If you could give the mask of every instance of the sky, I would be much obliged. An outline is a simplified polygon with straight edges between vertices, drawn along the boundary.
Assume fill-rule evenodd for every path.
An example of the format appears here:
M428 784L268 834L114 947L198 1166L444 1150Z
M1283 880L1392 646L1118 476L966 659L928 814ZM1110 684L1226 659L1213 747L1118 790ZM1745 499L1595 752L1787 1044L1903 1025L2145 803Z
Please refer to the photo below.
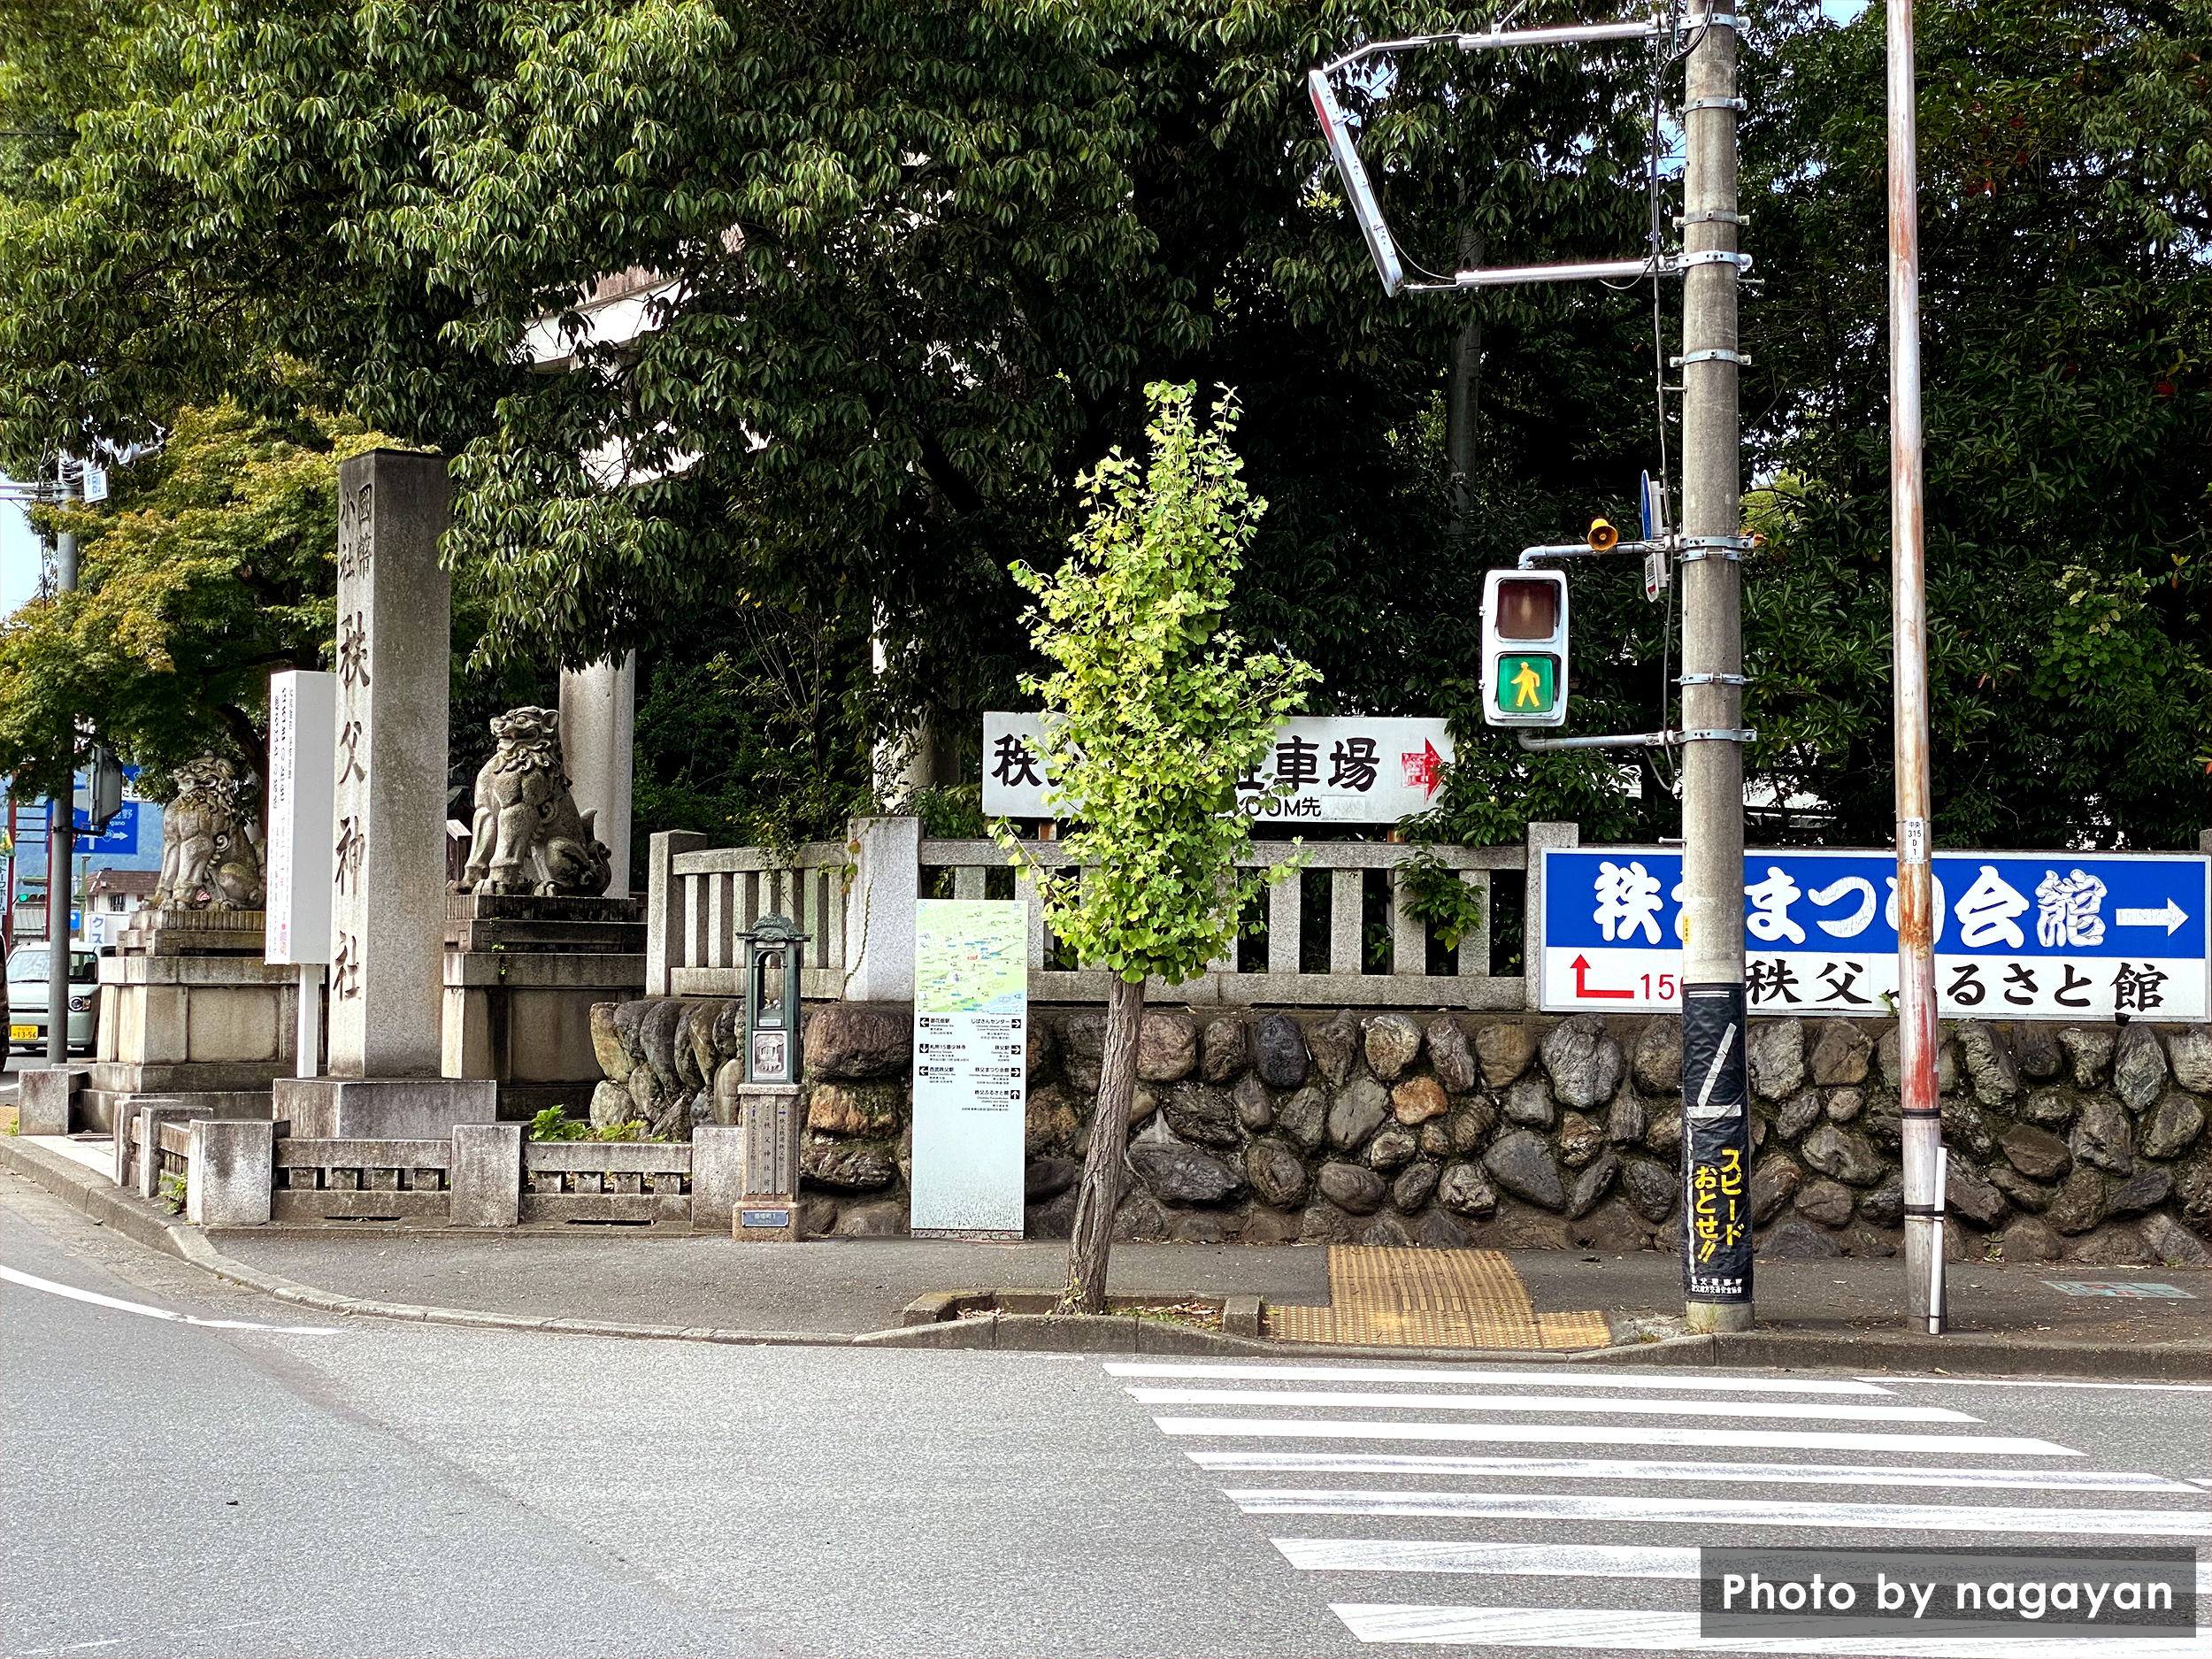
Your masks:
M11 614L35 594L40 573L40 549L22 508L12 503L0 503L0 618Z

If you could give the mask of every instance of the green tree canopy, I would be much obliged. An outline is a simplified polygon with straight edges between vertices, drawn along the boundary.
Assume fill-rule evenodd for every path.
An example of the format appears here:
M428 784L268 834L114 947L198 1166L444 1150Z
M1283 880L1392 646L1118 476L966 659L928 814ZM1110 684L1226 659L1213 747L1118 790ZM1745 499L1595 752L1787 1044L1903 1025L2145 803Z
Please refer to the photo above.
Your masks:
M79 589L35 599L0 624L0 767L23 791L67 791L74 733L81 723L125 757L159 773L211 749L259 770L269 674L288 668L318 668L334 625L336 462L379 441L346 421L269 422L226 405L182 412L161 454L123 469L105 509L39 511L42 527L72 529L81 536Z
M157 436L185 405L328 409L457 457L456 563L492 657L577 663L634 644L678 662L734 607L880 645L886 666L859 698L847 675L832 701L866 723L826 747L845 798L873 729L929 717L962 734L1033 665L1010 567L1049 567L1078 521L1078 476L1141 433L1148 380L1238 385L1249 483L1274 504L1249 549L1235 623L1323 671L1322 706L1458 718L1462 755L1439 831L1494 840L1531 816L1576 816L1593 837L1675 831L1668 758L1637 757L1633 792L1603 757L1531 757L1476 725L1474 598L1482 570L1627 506L1636 472L1656 463L1649 292L1566 286L1386 303L1327 169L1301 84L1305 68L1356 41L1486 21L1492 13L1416 0L1012 0L799 7L738 0L324 0L250 9L204 0L6 12L14 138L0 139L0 458L23 476L58 451ZM1939 832L1959 841L2177 845L2207 818L2207 521L2206 0L1920 7L1930 527ZM1880 14L1835 26L1803 0L1751 6L1744 180L1765 296L1747 306L1748 472L1787 487L1755 507L1769 545L1747 565L1754 784L1782 802L1759 833L1880 842L1889 818ZM1415 54L1343 86L1394 224L1426 266L1638 251L1652 58L1625 46L1600 53ZM1622 569L1575 571L1574 730L1647 730L1663 708L1666 619ZM650 273L643 334L595 333L582 302L599 278ZM1458 501L1444 433L1454 413L1478 434ZM1525 22L1587 15L1578 0L1533 0ZM757 713L728 754L780 750ZM92 75L55 43L81 24Z

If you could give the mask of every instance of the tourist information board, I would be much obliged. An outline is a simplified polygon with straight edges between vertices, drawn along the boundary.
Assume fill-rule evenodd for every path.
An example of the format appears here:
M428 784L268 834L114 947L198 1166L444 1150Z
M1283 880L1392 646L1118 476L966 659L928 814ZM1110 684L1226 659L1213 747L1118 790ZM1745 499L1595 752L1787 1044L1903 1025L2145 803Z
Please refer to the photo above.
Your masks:
M916 903L913 1100L910 1231L914 1236L1019 1240L1024 1227L1027 995L1027 905L1015 901L920 901Z
M1933 855L1938 1009L1942 1018L2202 1020L2212 1017L2212 958L2206 920L2212 907L2212 860L2200 855L1957 852ZM1748 1014L1894 1015L1897 941L1894 855L1885 850L1748 850L1745 857L1746 1004ZM1547 1011L1679 1011L1682 856L1678 849L1541 849L1542 956L1538 1002Z
M1433 807L1455 749L1443 719L1347 717L1297 718L1281 722L1264 758L1235 782L1240 809L1256 820L1310 824L1388 824ZM982 811L991 817L1050 818L1071 816L1065 803L1046 801L1049 780L1043 760L1042 715L988 713L984 716Z

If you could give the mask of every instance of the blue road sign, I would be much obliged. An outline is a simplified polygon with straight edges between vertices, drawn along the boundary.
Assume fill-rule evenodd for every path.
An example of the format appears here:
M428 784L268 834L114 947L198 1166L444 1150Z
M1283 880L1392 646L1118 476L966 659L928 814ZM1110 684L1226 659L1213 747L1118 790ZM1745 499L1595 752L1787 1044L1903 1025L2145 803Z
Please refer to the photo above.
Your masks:
M1939 1011L1942 1018L2110 1019L2116 1012L2149 1019L2200 1021L2212 1017L2212 859L2194 855L2103 855L1953 852L1934 855ZM1745 858L1747 1008L1751 1013L1886 1016L1893 1011L1897 951L1894 855L1882 850L1747 851ZM1552 1011L1665 1011L1680 1010L1681 853L1676 849L1543 849L1540 1006Z
M73 823L79 832L74 838L74 851L80 854L135 855L138 846L138 803L126 801L103 833L96 836L88 833L90 821L85 808L73 809Z

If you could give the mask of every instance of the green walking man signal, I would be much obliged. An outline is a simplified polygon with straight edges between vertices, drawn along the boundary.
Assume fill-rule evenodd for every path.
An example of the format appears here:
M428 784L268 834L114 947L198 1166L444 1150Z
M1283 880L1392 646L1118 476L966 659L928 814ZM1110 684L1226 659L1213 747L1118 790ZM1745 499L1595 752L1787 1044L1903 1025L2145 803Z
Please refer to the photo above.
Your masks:
M1553 657L1510 657L1501 659L1497 699L1501 708L1515 713L1549 713L1555 697L1556 664Z

